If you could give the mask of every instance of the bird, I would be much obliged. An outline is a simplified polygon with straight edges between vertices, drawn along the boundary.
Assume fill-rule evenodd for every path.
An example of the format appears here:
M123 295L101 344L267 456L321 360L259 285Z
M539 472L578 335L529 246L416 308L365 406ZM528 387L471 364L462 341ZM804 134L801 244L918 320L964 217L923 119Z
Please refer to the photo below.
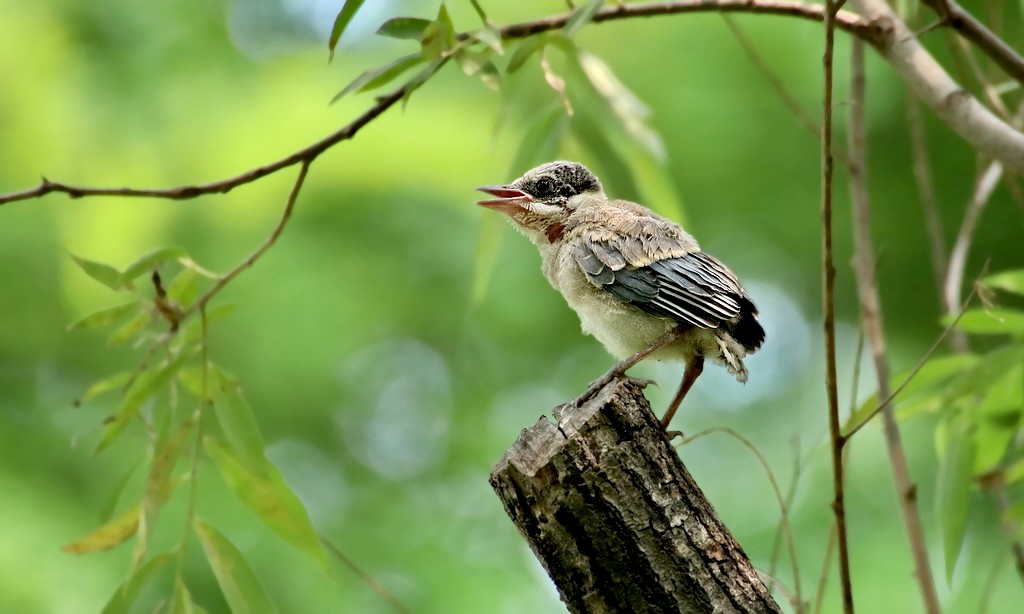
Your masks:
M502 213L539 249L544 276L580 318L583 333L594 336L619 361L605 374L593 382L577 402L589 397L647 357L683 361L685 369L677 391L660 422L666 431L688 391L703 371L705 360L722 365L742 384L749 378L743 359L761 348L766 335L758 319L758 309L735 275L723 262L701 250L696 240L678 224L635 202L607 198L600 180L585 166L576 162L560 160L540 165L508 184L482 186L476 189L495 198L477 201L480 206Z

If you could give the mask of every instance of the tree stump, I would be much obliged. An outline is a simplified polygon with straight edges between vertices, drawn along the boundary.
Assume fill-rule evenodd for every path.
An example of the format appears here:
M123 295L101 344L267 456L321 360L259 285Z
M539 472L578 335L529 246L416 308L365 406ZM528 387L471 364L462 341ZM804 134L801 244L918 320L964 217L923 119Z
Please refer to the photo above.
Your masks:
M643 395L640 383L625 378L613 381L580 407L560 406L554 410L555 423L544 417L523 432L493 469L489 480L509 515L555 583L565 604L571 612L781 612L746 556L687 471Z

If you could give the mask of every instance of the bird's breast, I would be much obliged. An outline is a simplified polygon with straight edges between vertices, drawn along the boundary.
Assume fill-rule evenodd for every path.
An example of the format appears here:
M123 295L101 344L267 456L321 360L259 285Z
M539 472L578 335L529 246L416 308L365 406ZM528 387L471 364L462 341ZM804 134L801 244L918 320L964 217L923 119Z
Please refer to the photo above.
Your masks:
M595 286L589 282L568 249L563 246L549 248L546 254L542 252L544 274L554 288L560 292L568 304L579 316L583 331L597 338L612 355L621 358L629 356L648 347L676 324L673 320L652 315L622 301L613 295Z

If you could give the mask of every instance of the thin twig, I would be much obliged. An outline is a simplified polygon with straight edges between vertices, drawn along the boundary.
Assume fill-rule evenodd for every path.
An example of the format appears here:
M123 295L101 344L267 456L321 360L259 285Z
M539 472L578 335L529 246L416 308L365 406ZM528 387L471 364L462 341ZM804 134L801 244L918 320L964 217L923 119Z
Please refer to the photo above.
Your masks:
M929 251L933 272L940 298L947 268L945 239L938 208L925 138L924 125L919 102L911 96L906 96L907 118L910 130L914 174L924 216L925 227L929 242Z
M953 314L959 305L961 291L968 253L980 218L1003 174L1003 165L997 161L991 161L982 174L976 184L967 208L951 253L946 277L943 286L944 306L947 314ZM959 352L967 351L966 337L958 329L951 338L954 349Z
M866 144L864 50L862 42L854 39L851 52L851 79L848 134L849 138L850 186L853 215L853 229L855 249L854 262L859 299L862 331L871 348L880 397L890 397L890 370L886 354L886 348L871 236ZM916 488L912 482L891 401L884 405L882 411L885 439L900 507L915 566L915 574L926 612L935 614L939 613L939 604L928 557L927 546L916 501Z
M780 509L780 523L782 527L791 561L794 584L795 603L802 604L800 575L798 561L793 533L789 521L789 508L782 494L774 473L764 456L751 441L731 428L725 427L712 427L685 438L677 445L681 447L712 433L721 433L729 435L738 441L754 454L760 463L766 474ZM796 613L800 614L802 608L796 607Z
M793 439L794 456L792 476L784 498L784 508L786 512L786 519L780 518L779 524L773 542L769 559L769 574L774 576L783 539L791 529L788 523L788 515L794 503L798 489L799 482L803 472L809 461L801 459L799 437L794 434ZM771 594L773 587L770 583L768 589ZM808 458L814 452L808 453Z
M822 232L823 321L826 361L826 386L828 398L828 413L833 475L834 500L832 504L838 536L838 550L843 609L846 614L852 614L854 609L846 524L843 457L843 439L840 428L836 357L835 304L834 296L835 270L833 259L832 194L832 183L834 164L832 151L833 125L833 79L835 24L835 16L842 1L826 0L824 25L825 39L823 58L824 83L823 94L822 151L821 155L822 175Z
M1010 76L1024 85L1024 59L1000 37L991 31L983 24L953 0L922 0L922 3L936 11L945 21L949 26L964 38L972 42L994 61Z
M404 606L401 602L382 585L347 556L329 540L321 535L320 537L321 541L330 552L346 567L355 574L362 580L375 592L392 606L395 610L404 614L409 614L410 610Z
M883 408L894 400L916 376L953 330L966 311L977 292L977 284L974 284L970 293L965 300L956 316L933 343L903 382L875 407L872 412L843 435L845 439L849 440L883 410ZM983 274L987 267L983 267Z
M820 614L823 605L825 592L832 561L832 552L835 547L837 532L834 522L830 527L829 537L827 542L821 570L818 581L813 614Z
M197 308L202 309L229 283L243 271L249 268L269 249L274 245L282 233L292 214L296 200L305 180L311 161L303 161L286 203L286 206L278 223L271 233L259 247L242 262L222 277L190 307L182 312L181 321L190 316Z

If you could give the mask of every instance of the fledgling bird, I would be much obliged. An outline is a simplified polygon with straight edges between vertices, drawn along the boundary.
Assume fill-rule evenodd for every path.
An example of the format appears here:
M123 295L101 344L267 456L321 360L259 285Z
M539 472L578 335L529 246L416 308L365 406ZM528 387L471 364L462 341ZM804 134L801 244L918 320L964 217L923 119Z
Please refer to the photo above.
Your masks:
M544 275L580 318L583 331L596 337L610 353L622 360L591 386L582 398L588 397L610 380L648 356L681 360L686 364L681 384L661 422L667 428L679 405L703 369L705 358L723 365L742 383L749 377L742 358L760 348L766 335L758 320L758 310L728 266L702 251L695 239L675 223L634 202L606 198L599 179L582 164L558 160L532 169L510 184L476 188L496 198L478 201L479 205L504 213L540 250Z

